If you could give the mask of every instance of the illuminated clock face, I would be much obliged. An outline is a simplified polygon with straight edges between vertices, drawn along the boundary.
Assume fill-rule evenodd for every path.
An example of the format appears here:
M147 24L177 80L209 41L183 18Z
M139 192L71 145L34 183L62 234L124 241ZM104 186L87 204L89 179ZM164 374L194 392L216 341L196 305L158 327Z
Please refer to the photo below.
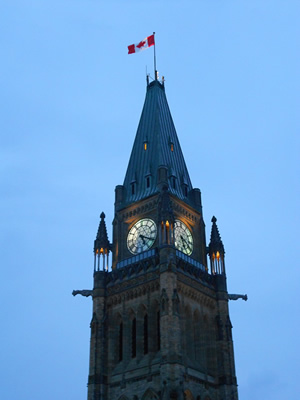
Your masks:
M179 250L187 255L191 255L193 251L193 238L191 233L187 226L181 221L179 220L175 220L174 229L175 243L175 247Z
M147 219L142 219L137 222L133 226L130 230L127 237L127 246L129 250L133 254L137 254L147 250L152 247L155 241L157 234L157 228L155 223L153 220L146 218Z

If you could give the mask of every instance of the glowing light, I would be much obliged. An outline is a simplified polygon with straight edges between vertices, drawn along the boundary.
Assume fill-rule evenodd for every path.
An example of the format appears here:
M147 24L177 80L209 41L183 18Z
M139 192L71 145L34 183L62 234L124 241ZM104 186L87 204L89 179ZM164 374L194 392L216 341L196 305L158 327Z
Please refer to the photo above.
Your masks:
M146 152L147 148L147 142L144 142L144 149Z

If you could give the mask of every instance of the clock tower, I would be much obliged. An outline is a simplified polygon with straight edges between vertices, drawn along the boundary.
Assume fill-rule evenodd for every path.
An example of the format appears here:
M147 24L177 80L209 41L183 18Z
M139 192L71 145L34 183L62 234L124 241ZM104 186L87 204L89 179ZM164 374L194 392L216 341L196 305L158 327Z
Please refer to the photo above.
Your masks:
M94 289L72 292L93 297L93 313L91 324L90 361L88 384L88 400L138 400L159 399L238 400L230 319L228 307L229 296L227 291L223 244L213 216L210 241L206 242L200 190L193 188L166 98L164 81L155 80L147 84L146 97L123 184L116 186L112 243L108 238L104 213L101 214L99 227L94 245Z

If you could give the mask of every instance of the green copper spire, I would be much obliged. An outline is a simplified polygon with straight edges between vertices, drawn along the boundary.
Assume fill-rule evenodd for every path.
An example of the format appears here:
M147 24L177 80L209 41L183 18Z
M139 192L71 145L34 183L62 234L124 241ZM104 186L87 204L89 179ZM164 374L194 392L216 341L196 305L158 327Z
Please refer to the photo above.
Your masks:
M192 189L192 185L169 108L166 97L164 84L154 79L147 87L146 97L130 158L124 181L125 195L123 199L123 203L128 204L148 197L160 191L163 186L167 186L170 193L175 194L178 198L187 200L187 196Z

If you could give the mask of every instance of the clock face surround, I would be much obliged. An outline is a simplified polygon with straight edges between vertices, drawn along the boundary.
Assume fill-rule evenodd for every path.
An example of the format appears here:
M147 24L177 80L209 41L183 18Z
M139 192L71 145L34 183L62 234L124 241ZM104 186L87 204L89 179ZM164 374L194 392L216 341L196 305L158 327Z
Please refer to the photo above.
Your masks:
M189 229L183 222L179 220L175 220L174 229L175 247L180 251L187 255L191 255L193 251L193 238L191 233Z
M154 243L157 236L157 227L154 221L148 218L145 218L138 221L133 225L128 234L127 239L127 246L129 251L133 254L137 254L147 250L152 247Z

